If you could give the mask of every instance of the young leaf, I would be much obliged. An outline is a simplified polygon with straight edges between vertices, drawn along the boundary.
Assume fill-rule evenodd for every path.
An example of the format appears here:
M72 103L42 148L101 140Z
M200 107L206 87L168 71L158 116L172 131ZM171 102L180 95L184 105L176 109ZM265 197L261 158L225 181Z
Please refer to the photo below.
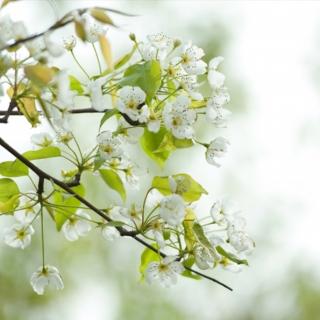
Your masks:
M159 261L159 256L157 253L152 250L148 248L147 248L142 252L141 256L141 260L140 264L139 269L141 276L141 281L145 280L144 279L144 274L150 262L157 261ZM158 245L156 244L152 244L152 246L156 249L158 249Z
M21 162L16 160L14 161L8 161L0 163L0 175L7 177L16 177L27 176L29 172L29 171L28 167Z
M53 69L43 64L39 63L38 64L30 66L26 66L24 69L25 74L27 78L40 87L45 86L52 80L54 76L54 72Z
M188 251L191 252L196 242L196 238L194 233L193 230L194 222L196 218L195 214L194 213L191 209L187 209L187 212L184 219L183 223L184 231L184 235L186 246Z
M112 20L107 14L104 10L97 8L92 8L90 11L91 16L98 21L103 23L106 24L113 25L114 27L114 24Z
M105 112L102 118L101 119L99 127L100 130L101 128L106 121L114 115L116 115L118 112L118 110L114 108L115 109L111 109L106 111Z
M75 77L71 75L69 76L70 86L69 84L70 90L75 91L80 95L82 95L84 92L84 90L80 81Z
M150 103L152 99L155 95L159 88L161 84L161 67L159 62L155 60L151 60L142 64L137 64L133 65L126 69L124 74L124 78L120 81L120 85L123 86L129 85L130 86L138 86L147 94L146 102Z
M207 191L198 183L190 176L187 174L181 173L183 174L177 174L172 176L177 184L177 188L176 193L183 197L186 202L192 202L196 201L200 198L202 194L207 194ZM167 176L161 177L157 176L153 178L152 186L160 191L164 195L168 195L172 193L169 182L169 177Z
M200 277L202 276L197 275L193 273L189 270L185 269L181 274L183 276L197 280L203 279ZM193 255L191 255L184 261L183 262L183 266L191 268L193 265L195 261L195 259Z
M163 167L170 154L170 151L161 151L160 153L158 149L161 144L167 132L165 128L162 127L157 133L153 133L145 129L143 134L140 139L140 144L145 153L152 159L161 167Z
M77 209L80 205L80 201L70 194L61 189L60 187L56 186L57 191L55 192L53 197L53 201L55 205L60 206L59 208L55 208L54 212L54 216L56 224L57 230L60 231L62 226L67 219L75 213ZM83 197L85 194L85 189L82 184L72 188L73 191Z
M107 185L114 190L119 193L119 194L124 202L126 198L126 192L121 179L118 174L114 171L110 169L100 169L99 171L102 178Z
M114 67L113 62L112 54L111 45L109 41L105 36L101 35L99 37L99 42L102 54L107 65L110 70L113 70Z
M59 157L61 156L61 152L59 148L58 147L48 146L50 147L45 147L41 149L28 151L24 153L23 152L23 156L29 160L33 160L44 159L48 158Z
M240 259L235 256L235 255L224 250L221 246L217 246L216 248L217 252L226 258L238 264L241 264L248 265L248 261L244 259Z
M80 22L76 20L74 20L75 30L76 35L83 41L87 40L86 39L86 32L83 24Z
M194 233L196 236L199 242L205 247L210 250L214 249L213 248L210 242L206 236L201 225L200 224L196 222L195 224L194 222L193 229Z
M0 213L7 213L13 211L18 204L19 200L18 202L20 192L18 187L16 183L11 179L7 178L3 178L1 179L0 180Z
M136 46L134 46L131 51L123 56L115 63L114 68L117 69L121 67L127 63L131 58L136 50Z

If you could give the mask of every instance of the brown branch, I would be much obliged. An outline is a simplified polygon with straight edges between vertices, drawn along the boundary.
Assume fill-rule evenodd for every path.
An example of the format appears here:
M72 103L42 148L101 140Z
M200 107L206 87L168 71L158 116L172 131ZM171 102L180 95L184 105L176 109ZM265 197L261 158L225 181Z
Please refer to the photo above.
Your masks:
M8 109L2 113L1 111L0 114L4 116L0 118L0 123L8 123L8 120L10 116L11 116L13 112L16 113L20 113L21 115L23 114L19 111L14 111L14 110L17 106L16 100L15 99L11 99Z
M23 163L29 168L38 176L39 180L39 186L37 191L40 196L43 192L44 184L44 179L52 182L67 192L72 195L87 207L96 213L101 217L107 221L110 222L114 221L101 210L97 208L87 200L76 193L65 183L59 180L48 174L28 160L12 147L1 138L0 139L0 145L19 160ZM159 251L147 242L142 239L138 237L139 232L135 231L129 231L122 227L116 227L119 232L121 236L128 236L134 239L141 244L146 247L155 252L160 254L163 258L167 256L163 252ZM200 276L216 283L231 291L233 289L216 279L206 275L189 267L184 268Z

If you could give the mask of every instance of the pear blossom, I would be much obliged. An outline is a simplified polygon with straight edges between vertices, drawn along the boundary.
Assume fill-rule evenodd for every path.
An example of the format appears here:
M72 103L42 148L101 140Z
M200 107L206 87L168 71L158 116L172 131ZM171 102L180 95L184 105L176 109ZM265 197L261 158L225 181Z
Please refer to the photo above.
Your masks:
M0 46L3 47L12 37L13 39L13 22L10 17L9 15L5 15L1 17L0 24L0 28L1 32L0 37Z
M107 29L103 26L99 24L95 23L87 23L86 26L86 40L91 43L94 43L98 41L100 36L104 36L107 31Z
M149 131L155 133L159 132L161 125L161 121L155 113L151 112L150 113L149 118L147 122L147 127Z
M163 198L160 203L160 208L159 213L162 219L163 219L169 224L173 226L176 226L180 224L183 220L185 215L185 211L186 207L182 197L176 194L172 194Z
M150 230L152 234L160 248L164 248L166 244L164 239L163 232L163 222L160 221L162 220L156 220L151 223Z
M25 43L25 46L29 52L29 53L34 59L39 60L44 57L46 56L45 50L46 46L43 37L38 37Z
M14 212L14 217L20 224L27 225L33 221L36 217L37 213L38 213L41 205L34 200L26 199L25 199L20 202L22 202L19 207L19 209Z
M188 74L197 75L203 74L206 72L206 68L207 64L202 60L201 59L204 55L204 51L200 48L196 46L189 43L182 48L182 52L180 56L180 62L183 68Z
M37 271L32 274L30 281L32 287L35 292L40 295L43 295L46 288L46 287L51 286L55 289L60 290L64 289L64 285L60 274L57 268L53 266L47 265L45 267L41 266Z
M23 249L30 245L31 241L31 237L34 233L34 228L30 225L28 226L24 224L16 224L5 230L4 236L4 241L7 245L12 247L14 248L18 248Z
M47 147L52 145L54 141L54 139L49 133L45 132L41 133L33 134L31 137L31 141L34 145L42 148Z
M73 99L75 95L73 91L70 90L69 85L69 78L67 73L64 69L58 73L58 74L56 79L58 88L58 94L57 101L60 106L64 109L65 109L69 110L72 106L73 108Z
M125 86L118 91L119 98L117 102L117 107L119 111L127 115L131 120L135 121L145 120L141 118L148 118L147 111L146 107L144 107L144 103L146 98L145 92L139 87ZM142 121L140 122L146 122Z
M217 69L220 64L224 59L223 57L215 57L217 58L213 58L209 63L208 72L208 80L210 85L213 89L217 89L221 88L224 84L225 80L225 75L218 71L217 70Z
M9 54L4 54L0 52L0 75L4 75L13 65L13 60Z
M45 34L44 36L44 40L45 46L49 54L53 57L59 57L64 54L64 49L62 45L56 42L51 39L49 34Z
M213 262L213 258L210 253L210 251L206 248L200 245L197 245L194 249L193 251L195 259L195 262L198 267L203 270L205 270L211 267L212 267Z
M76 45L76 40L75 36L72 35L67 37L63 39L64 48L68 51L72 51Z
M106 96L104 96L102 91L102 87L105 82L105 78L99 78L95 80L90 80L88 84L87 85L91 100L92 106L92 108L98 111L104 111L106 108Z
M63 233L67 240L72 241L78 240L80 236L81 237L87 235L88 233L91 229L91 225L89 221L87 221L91 219L90 215L85 212L80 210L77 214L70 217L66 221L63 225L62 228Z
M217 166L215 167L220 167L221 165L220 164L216 162L216 158L218 158L222 157L226 154L228 147L229 144L230 146L230 142L226 139L222 137L218 137L211 141L208 147L207 148L206 155L206 159L208 163Z
M152 45L156 48L160 50L166 50L168 51L172 49L174 44L174 40L166 35L162 33L158 33L156 34L148 35L147 38Z
M148 283L150 284L159 279L161 285L166 287L170 287L172 285L177 283L177 276L183 272L184 268L180 262L176 261L176 257L172 256L168 256L158 262L156 261L150 262L145 272L145 276Z
M98 142L100 156L105 160L110 160L113 158L122 157L120 156L124 153L123 152L121 148L121 142L119 138L117 137L113 137L111 131L102 131L97 137L97 144Z
M140 138L143 134L143 128L139 127L133 127L123 118L119 118L118 121L118 127L117 132L118 130L119 134L123 140L124 141L131 144L136 144L139 140Z
M120 213L123 217L130 219L135 225L140 226L141 223L142 209L141 207L136 205L137 204L132 204L130 208L126 210L121 210Z
M115 227L106 225L102 227L102 231L101 231L104 238L108 241L113 241L121 236L119 232Z
M192 138L193 134L194 134L194 130L192 126L196 119L196 115L195 111L188 108L190 104L190 99L184 95L179 95L173 103L171 102L167 102L164 108L163 113L163 120L165 125L172 133L176 138L181 139L188 138Z
M242 253L249 254L253 251L254 247L254 243L252 239L243 231L235 231L230 233L229 238L229 242L232 247L239 253Z
M225 226L229 224L232 219L237 212L232 202L225 199L221 200L217 200L212 206L210 210L210 214L212 218L214 223Z
M155 60L157 55L157 51L156 47L155 47L150 43L146 43L141 42L138 46L140 54L141 54L143 60L148 61Z

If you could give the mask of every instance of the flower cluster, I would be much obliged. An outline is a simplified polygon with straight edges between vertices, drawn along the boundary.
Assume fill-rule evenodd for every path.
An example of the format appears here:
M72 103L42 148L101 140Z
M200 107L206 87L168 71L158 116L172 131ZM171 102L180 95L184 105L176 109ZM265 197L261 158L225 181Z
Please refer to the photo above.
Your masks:
M218 267L235 270L248 263L246 259L254 247L254 242L246 233L244 219L224 201L216 201L205 218L196 212L194 203L207 191L189 175L184 173L153 177L141 203L137 201L127 203L128 186L140 189L139 179L148 169L143 169L132 160L129 144L138 148L162 167L176 149L192 147L197 144L205 148L205 157L209 164L220 167L219 159L225 155L230 143L226 138L217 136L209 143L198 141L196 126L202 119L218 128L225 128L231 112L225 108L230 99L225 83L225 76L218 70L223 58L206 59L204 50L189 42L184 42L161 33L147 36L145 41L139 41L134 34L130 34L132 50L119 59L113 62L109 41L106 36L107 26L114 24L103 8L74 10L65 17L74 23L77 37L85 44L85 50L97 60L97 73L91 75L77 57L77 49L81 44L74 35L64 39L63 46L52 41L51 31L27 41L21 41L16 46L11 44L28 36L26 29L21 22L13 22L8 16L0 20L0 47L6 48L0 52L0 76L5 75L6 79L5 89L11 102L30 123L33 127L50 124L50 132L44 126L30 137L34 149L23 153L24 161L8 161L0 164L0 192L0 213L11 214L15 221L4 233L4 242L11 247L23 249L29 246L39 223L41 231L43 253L45 238L44 218L51 218L68 241L76 241L85 236L92 230L98 230L106 241L112 241L122 236L130 236L145 245L146 249L141 254L140 274L149 283L157 281L166 286L177 283L178 275L195 278L199 272L193 274L193 266L201 270ZM101 182L120 196L122 202L99 209L85 199L85 184L82 178L85 172ZM85 150L73 132L71 121L77 113L103 113L96 132L92 133L95 143ZM46 264L43 254L43 264L31 277L31 285L36 293L43 294L47 286L63 289L62 277L56 267ZM68 166L59 167L61 179L35 172L39 177L38 185L29 174L28 162L48 158L62 158ZM54 65L54 58L65 52L69 53L85 79L81 81L67 70ZM35 189L30 192L21 192L13 177L28 177ZM212 88L209 96L203 96L204 86ZM97 51L99 45L105 64L101 60ZM87 105L83 109L75 107L79 105Z

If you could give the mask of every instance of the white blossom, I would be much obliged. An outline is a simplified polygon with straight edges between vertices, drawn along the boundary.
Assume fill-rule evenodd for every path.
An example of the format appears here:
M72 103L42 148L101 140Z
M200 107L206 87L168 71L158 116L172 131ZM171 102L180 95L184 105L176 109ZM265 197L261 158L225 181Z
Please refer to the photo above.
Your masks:
M104 238L108 241L113 241L121 236L119 232L115 227L106 225L102 227L102 231L101 231Z
M90 215L85 212L80 210L81 211L78 211L76 215L69 217L63 225L62 228L63 233L67 240L72 241L78 240L80 236L81 237L87 235L88 233L91 229L91 225L89 221L87 220L91 220Z
M143 60L147 61L154 60L156 59L157 51L156 47L155 47L150 43L146 43L140 42L138 46L139 47L139 51L141 55Z
M172 256L167 256L159 262L150 262L145 272L145 276L148 283L150 284L157 280L160 281L160 284L166 287L170 286L177 283L177 276L184 271L184 267L182 266L181 262L176 261L176 257Z
M139 87L125 86L118 91L119 98L117 102L117 107L119 111L127 115L131 120L135 121L146 122L143 121L145 117L148 118L147 110L144 106L145 98L146 100L146 95L144 91Z
M221 88L224 84L225 80L225 76L221 72L217 71L217 69L219 65L224 59L223 57L215 57L217 58L213 58L209 63L208 74L208 80L210 85L213 89L217 89Z
M176 138L181 139L188 138L192 138L193 134L194 134L194 130L192 126L196 119L196 115L195 111L188 108L190 104L190 99L184 95L179 95L173 103L167 102L164 108L163 113L163 120L165 125L172 133Z
M46 47L43 37L38 37L25 43L25 46L29 52L29 53L34 59L39 60L47 55L45 53L44 51Z
M63 39L64 48L69 51L72 51L76 45L76 40L75 36L71 35Z
M141 223L142 209L141 207L134 204L132 204L130 208L126 210L121 210L120 213L123 217L130 219L136 225L139 227Z
M204 51L200 48L196 46L189 43L182 48L182 52L180 57L180 61L183 68L188 74L197 75L204 74L206 71L206 63L202 60L201 59L204 55Z
M107 31L107 29L103 26L99 24L95 23L91 24L92 23L88 23L86 26L86 40L91 43L94 43L98 41L100 36L104 36Z
M46 34L44 37L44 42L47 50L49 54L53 57L59 57L64 54L64 49L62 45L56 42L51 39L49 34Z
M22 200L20 206L19 204L19 209L14 212L14 218L21 224L26 225L30 223L36 218L36 214L38 213L40 208L40 204L33 200L26 198Z
M144 131L143 128L139 127L133 127L122 117L118 119L118 131L121 132L120 135L123 140L131 144L136 144L139 140L141 136L142 136Z
M176 194L172 194L163 198L160 203L160 208L159 213L162 219L163 219L169 224L173 226L176 226L180 224L183 220L185 215L185 211L186 207L182 197Z
M228 140L222 137L218 137L211 141L207 149L206 154L206 159L208 163L216 166L218 167L222 166L220 164L216 162L216 159L222 157L226 154L228 147L230 144Z
M92 108L98 111L104 111L106 108L106 96L104 96L102 91L102 87L105 82L105 78L99 78L95 80L90 80L87 85L91 100Z
M172 49L174 44L174 40L166 35L162 33L156 33L158 34L148 35L147 38L152 45L156 48L160 50L164 50L168 51Z
M1 29L0 38L0 43L1 47L5 45L9 39L13 38L13 22L10 17L9 15L5 15L1 17L0 24L0 31Z
M121 142L119 138L117 137L113 137L112 132L110 131L102 131L97 137L97 144L98 142L100 156L105 160L110 160L113 158L121 157L122 153L123 155L123 151L121 148Z
M233 218L234 216L237 212L234 205L231 201L224 199L222 200L217 200L212 206L210 212L210 214L213 220L213 222L219 225L227 226Z
M23 249L30 245L31 241L31 237L34 233L34 229L30 224L29 226L22 224L15 224L9 228L8 227L4 233L4 241L7 245L12 247L14 248L18 248Z
M42 266L35 272L32 275L30 281L32 287L35 292L40 295L43 295L45 290L47 286L51 286L55 289L60 290L64 288L64 285L60 274L57 268L53 266L47 265L43 267Z
M229 241L230 245L234 247L234 248L238 253L242 253L249 254L253 251L254 247L254 243L252 239L248 236L248 234L243 231L235 231L230 233L229 237Z
M213 258L210 253L210 251L206 248L200 245L197 245L194 249L193 251L195 259L195 262L198 267L203 270L205 270L211 267L212 267L213 262Z
M58 94L57 101L59 105L61 105L62 109L66 109L69 110L72 106L73 108L73 99L75 95L69 88L70 84L69 78L67 73L64 69L58 73L57 78Z
M164 239L163 232L163 222L160 221L160 220L156 220L151 223L150 230L155 240L159 246L160 248L164 248L166 244Z
M49 133L45 132L41 133L37 133L32 135L31 138L31 142L36 146L43 148L43 147L47 147L52 145L54 141L54 139Z

